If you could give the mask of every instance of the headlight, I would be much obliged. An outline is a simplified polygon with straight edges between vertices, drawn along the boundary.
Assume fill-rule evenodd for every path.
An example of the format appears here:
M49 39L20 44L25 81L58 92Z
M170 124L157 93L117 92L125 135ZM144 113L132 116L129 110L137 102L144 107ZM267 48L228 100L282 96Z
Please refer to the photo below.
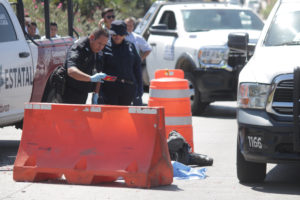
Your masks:
M237 95L238 106L242 108L243 108L264 109L266 105L267 99L271 86L266 84L252 83L241 83L239 87L238 96Z
M198 53L198 57L200 64L200 66L204 64L205 65L209 64L218 65L225 61L227 62L228 56L228 48L220 47L204 47L200 49Z

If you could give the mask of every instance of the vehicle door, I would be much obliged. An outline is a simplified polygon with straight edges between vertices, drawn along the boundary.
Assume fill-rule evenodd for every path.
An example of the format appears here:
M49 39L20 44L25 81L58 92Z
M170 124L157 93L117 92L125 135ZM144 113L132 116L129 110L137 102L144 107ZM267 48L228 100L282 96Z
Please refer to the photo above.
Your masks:
M146 61L147 65L147 68L150 80L154 78L154 74L156 70L161 69L174 69L175 65L175 44L178 38L177 31L177 24L174 11L168 10L164 10L161 15L158 15L158 19L152 27L154 27L156 23L158 25L167 25L162 29L155 31L151 32L149 37L148 42L152 47L152 51L148 57Z
M34 72L30 50L18 20L12 9L7 1L0 1L0 6L0 75L0 125L9 123L20 120L19 118L23 116L24 102L28 102L30 98L32 89Z

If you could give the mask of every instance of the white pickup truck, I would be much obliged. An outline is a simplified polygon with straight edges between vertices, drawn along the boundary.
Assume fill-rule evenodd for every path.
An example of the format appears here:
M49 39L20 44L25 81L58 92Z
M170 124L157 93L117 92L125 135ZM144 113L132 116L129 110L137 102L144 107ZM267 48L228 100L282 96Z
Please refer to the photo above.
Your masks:
M49 12L45 19L47 25L46 30L46 39L38 40L26 39L24 28L24 13L23 2L19 0L16 7L17 15L13 12L15 11L7 0L0 0L0 86L0 127L11 125L16 125L16 127L22 127L22 122L25 102L41 102L51 98L49 95L48 79L53 70L57 67L64 64L65 57L67 49L73 42L73 37L69 36L56 39L47 39L50 38L49 25Z
M240 73L239 78L238 101L237 120L238 124L237 151L237 175L240 182L259 182L264 181L266 174L266 167L267 163L281 163L283 164L300 163L300 127L299 118L300 104L299 100L300 92L300 58L299 54L300 50L300 1L292 0L278 0L268 18L255 49L254 55L252 57ZM247 50L247 35L238 34L230 37L228 44L231 48L243 50Z
M135 32L142 35L152 47L152 52L146 59L146 64L147 74L144 69L144 84L149 85L149 80L154 79L155 71L159 69L180 69L184 70L186 79L188 79L194 94L191 98L191 105L193 114L201 114L209 103L215 101L236 100L237 80L238 74L241 68L239 60L245 60L246 56L238 52L230 52L227 46L228 34L232 32L247 32L250 37L249 42L255 45L263 27L263 21L251 10L240 6L221 3L196 3L170 2L158 1L153 4L135 30ZM145 74L149 76L148 80Z

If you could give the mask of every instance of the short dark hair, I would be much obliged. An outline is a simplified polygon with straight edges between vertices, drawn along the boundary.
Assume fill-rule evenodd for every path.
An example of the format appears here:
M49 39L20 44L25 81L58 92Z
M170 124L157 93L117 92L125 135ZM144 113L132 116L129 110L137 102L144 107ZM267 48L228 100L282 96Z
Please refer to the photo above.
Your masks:
M109 12L114 12L114 9L112 8L105 8L102 12L101 14L102 18Z
M96 28L92 31L91 35L94 35L95 36L95 40L99 38L101 36L107 37L107 38L109 37L109 33L107 29L103 28Z
M50 22L50 26L56 26L57 28L57 23L55 22Z
M127 20L129 22L133 22L134 26L136 23L136 19L133 17L129 17L124 20L126 24Z
M31 25L37 27L37 24L35 22L31 22L30 25L31 27Z

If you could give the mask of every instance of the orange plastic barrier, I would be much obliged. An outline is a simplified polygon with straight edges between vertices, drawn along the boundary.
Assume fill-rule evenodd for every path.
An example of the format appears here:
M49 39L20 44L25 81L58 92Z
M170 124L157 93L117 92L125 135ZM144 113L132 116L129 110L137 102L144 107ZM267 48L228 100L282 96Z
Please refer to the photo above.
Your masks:
M133 187L149 187L172 184L173 178L173 170L165 137L164 116L164 108L160 107L140 107L97 105L44 104L42 103L34 103L30 104L25 104L25 112L22 137L14 166L13 177L15 181L41 181L61 178L64 174L68 183L81 184L95 184L103 182L110 182L115 181L119 177L123 177L127 185Z
M190 97L191 93L189 89L188 81L184 77L184 72L178 69L176 70L157 70L155 73L155 79L150 82L149 100L148 103L149 106L163 106L165 109L165 116L166 138L168 135L172 130L178 131L186 140L191 146L193 151L194 149L193 138L192 117L190 101Z

